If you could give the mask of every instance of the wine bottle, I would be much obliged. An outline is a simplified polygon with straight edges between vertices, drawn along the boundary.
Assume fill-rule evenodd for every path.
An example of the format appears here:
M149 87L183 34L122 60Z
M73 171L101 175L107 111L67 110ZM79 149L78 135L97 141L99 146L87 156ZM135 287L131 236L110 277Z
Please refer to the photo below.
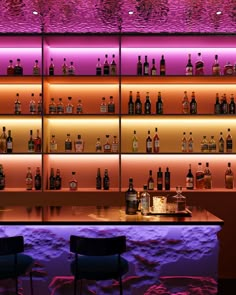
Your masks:
M197 114L197 104L195 96L195 92L192 92L192 95L190 105L190 114Z
M0 164L0 190L4 190L5 186L5 175L3 170L3 166L4 165Z
M152 174L152 170L149 170L149 175L147 183L147 189L150 190L154 190L154 180Z
M138 201L137 192L134 188L133 183L133 178L129 178L129 185L128 189L125 193L125 198L126 210L126 214L129 215L133 215L137 213L138 205Z
M13 139L11 135L11 130L8 130L8 137L6 139L6 152L8 153L12 153L13 151Z
M161 167L159 167L157 174L157 190L162 190L163 188L163 172L161 171Z
M191 164L189 164L189 168L188 172L186 176L186 189L192 190L193 188L194 190L194 177L191 170Z
M156 104L156 114L163 114L163 103L162 99L161 92L158 92L158 94Z
M132 91L130 91L129 94L128 110L128 114L131 115L135 114L134 113L134 104L133 100Z
M110 179L108 173L108 169L106 169L104 170L103 185L103 189L105 190L109 190L110 186Z
M140 76L142 75L142 67L141 56L138 56L137 69L137 75Z
M140 97L140 92L137 92L136 96L135 105L135 114L137 115L141 115L142 113L142 103Z
M152 59L152 65L151 72L151 76L156 76L157 74L156 66L155 63L155 59Z
M55 179L54 172L54 168L51 168L50 172L49 181L49 190L54 190L55 188Z
M230 128L228 128L228 133L226 139L226 152L228 153L232 153L233 149L233 141L232 136L230 132Z
M216 93L216 95L214 107L214 113L218 115L221 114L221 107L219 99L219 93Z
M155 128L155 134L153 138L153 152L155 153L159 153L160 149L160 139L158 133L158 128Z
M233 189L234 187L234 176L233 172L231 168L231 164L232 163L228 162L228 166L226 171L225 174L225 188L228 189Z
M108 60L108 56L106 53L103 67L103 75L106 76L110 75L110 66Z
M50 76L54 76L54 69L55 67L53 62L53 58L51 58L50 61L49 70L49 74Z
M36 173L34 179L34 184L35 190L41 190L41 180L40 169L38 166L36 169Z
M207 161L206 166L204 170L204 188L207 189L211 189L212 187L212 176L211 172L209 168L209 164Z
M32 190L33 186L33 178L31 170L31 167L29 167L27 168L26 179L26 189L28 190Z
M166 65L164 55L161 56L160 65L160 76L165 76L166 74Z
M138 153L138 139L136 134L136 130L135 129L133 133L132 146L132 152L136 153L137 151Z
M144 113L148 115L151 114L151 103L150 99L149 92L146 92L146 99L144 105Z
M187 62L185 74L188 76L192 76L193 74L193 66L191 60L191 54L188 54L188 62Z
M152 139L150 135L150 130L148 130L148 135L146 139L146 152L148 153L152 153Z
M96 182L96 189L102 189L102 182L100 168L97 169Z
M55 183L55 188L56 190L60 190L62 185L62 179L60 173L60 169L57 168L56 170Z
M148 74L149 76L149 63L147 59L147 56L145 56L145 60L143 66L143 75L147 76Z
M165 178L165 190L170 190L170 182L171 178L170 180L171 175L168 167L167 166L165 173L164 180Z
M96 65L96 74L97 76L101 76L102 74L102 67L101 62L99 57Z

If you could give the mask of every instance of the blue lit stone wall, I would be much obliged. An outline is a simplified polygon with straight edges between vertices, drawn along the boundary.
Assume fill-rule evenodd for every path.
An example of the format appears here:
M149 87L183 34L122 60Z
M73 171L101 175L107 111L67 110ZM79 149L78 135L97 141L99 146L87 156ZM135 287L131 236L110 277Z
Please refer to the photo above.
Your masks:
M70 273L70 261L74 258L69 249L69 239L71 234L93 237L102 237L118 235L127 235L127 251L123 256L129 261L130 269L128 274L124 278L124 295L165 295L174 294L183 295L188 294L209 295L216 294L216 285L219 249L217 236L220 226L125 226L88 226L1 226L0 231L0 236L6 236L23 235L25 239L25 252L33 256L35 260L34 275L34 281L35 295L68 295L72 293L73 280ZM114 281L95 282L84 283L84 294L118 294L118 284ZM13 288L12 293L7 293L6 289L15 287L8 281L0 282L0 294L15 294ZM23 289L21 294L28 295L29 282L27 277L21 279Z

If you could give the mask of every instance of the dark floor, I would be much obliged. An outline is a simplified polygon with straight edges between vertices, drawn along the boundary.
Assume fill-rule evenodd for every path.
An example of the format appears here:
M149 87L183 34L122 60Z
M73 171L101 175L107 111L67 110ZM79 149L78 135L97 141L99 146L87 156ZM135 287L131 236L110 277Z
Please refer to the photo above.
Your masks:
M236 279L219 279L218 282L218 295L236 295Z

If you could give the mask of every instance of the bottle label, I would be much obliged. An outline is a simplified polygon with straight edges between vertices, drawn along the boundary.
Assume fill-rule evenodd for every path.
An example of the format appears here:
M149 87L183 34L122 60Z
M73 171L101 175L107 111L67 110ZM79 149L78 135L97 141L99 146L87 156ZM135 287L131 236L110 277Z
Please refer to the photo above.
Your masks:
M101 105L100 108L100 112L102 113L106 113L107 112L107 108L106 105Z
M73 107L71 106L66 106L66 113L70 114L73 113Z
M138 151L138 141L133 141L133 146L132 144L133 150L134 151Z
M77 182L73 180L71 182L70 180L69 186L70 190L76 190L77 188Z
M157 149L160 147L160 143L159 139L155 139L154 142L154 148Z
M202 61L198 61L197 63L196 61L196 69L195 74L198 75L204 75L204 65Z
M81 141L77 141L75 144L75 151L78 152L83 152L83 142Z
M126 200L129 201L137 201L137 193L126 193Z
M26 177L26 188L28 189L32 189L33 181L32 177Z
M10 142L7 142L7 149L12 149L13 148L13 144L12 141L8 141Z
M101 144L96 144L96 148L95 146L96 152L101 152L102 151L102 147Z
M65 150L68 151L72 151L72 142L68 142L70 141L66 142L65 143Z
M58 189L56 190L61 189L61 178L60 177L56 177L55 182L55 188Z
M186 69L186 74L187 76L192 75L193 75L193 67L191 66L187 66Z
M112 151L113 153L117 153L118 151L118 143L112 143Z
M63 113L64 112L64 108L63 105L58 105L57 108L57 112L59 113Z
M151 141L147 141L147 145L146 145L148 150L151 149L152 149L152 142Z
M183 141L182 144L182 152L187 152L187 145L186 141Z
M32 152L33 150L34 152L34 142L33 141L29 141L28 144L28 151Z
M191 177L186 177L186 188L189 189L193 189L194 187L194 179Z
M141 114L142 112L142 105L140 103L136 103L135 108L136 115L137 114Z
M191 140L188 144L188 152L193 152L193 143Z
M227 140L226 145L226 151L228 152L232 152L232 149L233 145L232 140Z
M56 106L52 105L50 105L49 108L49 113L52 114L56 113Z
M154 190L154 183L152 181L148 183L148 190Z
M107 152L111 150L111 148L110 144L105 144L104 147L104 153L106 151Z
M50 152L56 152L57 150L57 143L50 143Z
M212 180L211 175L206 175L205 173L204 178L204 188L207 189L211 189L212 187Z
M36 107L35 103L31 103L30 106L29 110L30 108L30 113L35 113L36 111Z
M15 113L17 114L21 112L21 104L20 103L16 103L15 106Z
M234 185L234 183L233 176L231 175L226 175L225 178L225 187L228 189L233 189Z
M115 104L113 103L109 104L108 105L108 113L114 113L115 111Z
M4 175L0 175L0 189L4 189L5 185L5 179Z

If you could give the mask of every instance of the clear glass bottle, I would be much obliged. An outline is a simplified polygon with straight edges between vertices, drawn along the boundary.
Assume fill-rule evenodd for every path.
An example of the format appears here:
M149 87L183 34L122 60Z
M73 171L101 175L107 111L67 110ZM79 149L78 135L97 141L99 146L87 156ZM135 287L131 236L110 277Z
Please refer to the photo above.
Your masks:
M152 174L152 170L149 170L149 176L147 182L147 189L150 190L154 190L154 180Z
M68 73L68 66L66 62L66 58L65 57L62 65L62 73L63 75L67 75Z
M184 91L184 97L182 103L182 113L185 114L189 114L190 112L190 104L188 98L187 91Z
M65 142L65 152L70 152L68 153L72 152L72 141L70 137L70 135L68 132Z
M16 93L16 99L14 105L14 113L17 115L21 114L21 103L19 97L19 93Z
M203 62L201 53L198 53L198 59L195 64L195 74L196 76L200 76L204 75L204 62Z
M214 153L216 153L216 142L213 135L212 137L211 135L211 139L209 141L209 145L208 146L209 152Z
M2 133L0 137L0 153L6 153L7 151L7 147L6 143L7 139L6 128L4 125L2 128Z
M31 96L30 103L29 104L29 108L30 114L36 114L36 103L34 99L34 93L32 93Z
M70 181L69 182L69 190L72 191L76 191L78 187L78 182L75 175L76 175L76 172L73 171L72 173L72 177Z
M33 151L34 153L34 145L33 134L33 130L30 130L30 136L28 142L28 152L32 153Z
M110 66L110 74L114 76L117 75L117 66L115 58L115 54L112 55L112 60Z
M207 189L211 189L212 187L212 176L211 172L209 168L209 164L207 161L206 166L204 170L204 188Z
M152 113L151 108L151 103L150 99L149 92L146 92L146 99L144 105L144 114L149 115Z
M138 153L138 140L136 132L136 131L135 129L133 133L132 144L132 152L136 153L137 151Z
M102 152L102 144L100 138L101 137L98 137L95 145L95 151L99 153L100 152Z
M104 171L103 182L103 189L105 190L109 190L110 188L110 180L108 172L108 171L107 167Z
M113 139L111 147L111 152L114 153L118 153L119 149L119 143L117 137L118 136L113 136Z
M150 135L150 130L148 130L148 134L146 140L146 153L152 153L152 147L153 143L152 145L152 139Z
M27 168L26 179L26 189L28 190L32 190L33 186L33 176L31 171L31 167L29 167Z
M38 60L35 60L35 63L33 67L33 75L40 75L40 69Z
M9 60L9 64L7 68L7 75L11 76L14 75L14 70L13 61L11 60Z
M83 114L83 107L82 100L80 99L78 99L78 102L76 108L76 113L79 114Z
M188 144L188 152L191 153L194 151L194 142L192 134L192 132L189 133Z
M72 103L72 97L68 97L68 102L65 108L65 113L68 114L73 114L74 108L73 104Z
M108 106L107 107L108 113L115 113L115 105L114 101L113 96L110 96Z
M84 141L81 136L82 135L78 134L77 139L78 140L75 140L74 144L75 152L82 153L80 152L84 152Z
M218 55L215 55L215 60L212 67L212 75L215 76L219 76L221 75L221 71L220 66L218 59Z
M177 196L176 194L173 198L175 205L176 211L174 212L178 213L181 213L186 212L186 197L182 195L182 186L176 186L176 190Z
M204 187L204 172L202 168L202 163L200 162L199 161L198 166L196 173L196 189L203 189Z
M141 205L141 214L144 215L148 215L150 211L150 195L147 190L148 190L148 186L146 185L144 185L143 188L143 192L142 192L140 197Z
M52 99L51 97L49 105L49 114L56 114L57 110L56 104L53 97Z
M107 113L107 107L106 98L104 97L102 97L102 100L100 104L100 112L103 113Z
M106 136L106 141L104 145L103 146L104 153L110 153L111 151L111 144L109 138L111 136L107 135Z
M55 137L55 136L56 135L52 134L50 142L50 152L52 153L56 153L57 151L57 143Z
M132 215L137 214L138 204L138 196L137 192L134 188L133 183L133 178L129 178L129 185L128 189L125 193L126 212L127 215Z
M209 152L209 144L207 139L206 136L203 136L203 138L201 142L201 151L202 153L206 153Z
M75 67L73 61L71 61L69 66L68 69L68 75L75 75Z
M61 97L60 99L59 97L59 100L56 106L57 112L57 114L64 114L64 108L65 110L64 105L64 104Z
M227 169L225 173L225 188L228 189L233 189L234 187L234 176L233 172L231 168L231 164L229 161Z

